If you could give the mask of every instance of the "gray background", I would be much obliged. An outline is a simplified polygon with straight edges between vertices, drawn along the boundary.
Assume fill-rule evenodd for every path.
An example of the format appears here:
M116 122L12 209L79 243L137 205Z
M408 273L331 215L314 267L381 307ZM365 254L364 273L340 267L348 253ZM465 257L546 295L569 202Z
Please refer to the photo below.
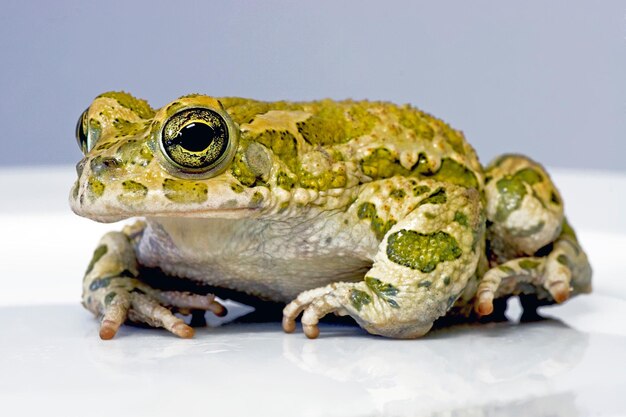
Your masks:
M261 1L257 2L127 1L2 1L0 15L0 145L0 166L73 163L81 157L74 140L75 121L94 96L109 90L126 90L158 107L184 93L199 92L214 95L236 95L263 99L366 98L412 103L463 130L485 162L501 152L524 152L550 166L601 169L626 170L624 159L626 132L626 1L451 1L429 2L403 1Z

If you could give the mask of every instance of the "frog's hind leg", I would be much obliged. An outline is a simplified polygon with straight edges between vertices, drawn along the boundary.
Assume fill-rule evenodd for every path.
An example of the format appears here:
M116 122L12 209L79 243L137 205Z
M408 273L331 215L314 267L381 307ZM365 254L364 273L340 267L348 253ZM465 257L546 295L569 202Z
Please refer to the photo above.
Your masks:
M311 339L319 335L318 320L330 312L351 316L369 333L398 338L417 338L427 333L436 319L444 315L462 293L470 277L474 275L480 255L483 232L480 197L477 191L447 184L428 182L411 187L408 179L395 177L379 184L374 194L369 199L366 192L362 194L347 214L356 216L364 223L370 222L375 233L384 230L373 266L361 282L352 283L340 282L304 292L284 308L283 329L288 332L295 330L295 320L301 312L304 333ZM393 193L403 195L398 204L410 210L396 222L388 214L403 212L399 207L386 213L385 208L393 207ZM388 199L385 194L390 182L398 185Z
M186 311L191 310L208 310L220 316L226 310L210 295L201 295L172 291L161 291L153 288L139 280L139 271L132 242L142 231L141 227L132 226L127 228L122 232L110 232L103 236L87 269L83 283L83 305L95 314L101 316L100 335L101 339L112 339L120 327L126 320L145 323L154 327L162 327L180 337L186 338L193 337L194 330L164 306L171 306Z
M541 302L547 301L561 303L573 294L590 292L591 270L586 255L578 243L575 234L565 219L562 198L543 166L521 155L505 155L498 158L487 167L485 193L487 201L486 212L488 221L487 234L489 260L493 268L484 274L476 294L475 309L480 316L492 313L492 299L516 294L532 294Z
M587 293L591 291L591 269L586 255L580 246L571 227L565 222L560 235L556 241L548 247L550 253L541 257L526 257L510 260L487 271L480 281L475 300L475 310L481 317L492 313L494 299L514 295L532 296L536 302L530 301L523 303L525 310L533 308L537 305L555 302L561 303L568 299L572 294ZM530 300L528 296L522 298Z
M490 246L491 258L498 263L521 256L532 256L541 248L555 240L560 233L564 217L564 212L561 196L543 167L530 159L520 155L503 155L487 166L485 183L486 211L488 223L487 235Z

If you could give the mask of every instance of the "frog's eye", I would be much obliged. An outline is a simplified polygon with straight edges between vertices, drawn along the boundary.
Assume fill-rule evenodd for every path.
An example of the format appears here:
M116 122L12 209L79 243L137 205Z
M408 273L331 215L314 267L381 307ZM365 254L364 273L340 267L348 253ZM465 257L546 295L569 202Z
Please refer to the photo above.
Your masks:
M75 133L76 139L79 147L84 155L89 151L88 144L88 124L87 117L88 109L86 109L81 115L78 120Z
M232 123L226 116L208 108L187 108L171 116L163 126L160 143L162 152L166 160L178 171L195 176L209 177L218 173L231 161L236 149L236 141L237 135Z

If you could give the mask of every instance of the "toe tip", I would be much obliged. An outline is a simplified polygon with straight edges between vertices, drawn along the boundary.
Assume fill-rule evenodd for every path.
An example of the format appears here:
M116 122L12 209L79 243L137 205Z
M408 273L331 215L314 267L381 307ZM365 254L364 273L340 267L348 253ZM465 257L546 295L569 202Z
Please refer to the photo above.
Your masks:
M99 333L100 338L103 340L110 340L116 335L118 328L114 323L108 320L105 320L101 325Z

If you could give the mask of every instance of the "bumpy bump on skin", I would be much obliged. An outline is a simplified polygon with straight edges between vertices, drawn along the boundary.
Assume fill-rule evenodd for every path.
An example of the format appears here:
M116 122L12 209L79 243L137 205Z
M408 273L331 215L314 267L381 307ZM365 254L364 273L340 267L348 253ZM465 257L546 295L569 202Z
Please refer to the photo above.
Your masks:
M165 195L165 197L172 201L179 203L201 203L207 200L208 189L207 185L203 183L184 180L165 179L163 183L163 188Z
M462 250L459 246L455 238L446 232L439 231L434 233L428 234L419 233L412 230L401 230L390 235L387 239L387 254L390 260L400 265L426 273L431 272L436 268L439 263L458 259L462 254Z
M112 98L116 100L121 106L131 110L135 113L140 117L144 119L149 119L155 116L155 112L146 101L141 99L138 99L127 93L123 92L108 92L96 97L99 98Z

